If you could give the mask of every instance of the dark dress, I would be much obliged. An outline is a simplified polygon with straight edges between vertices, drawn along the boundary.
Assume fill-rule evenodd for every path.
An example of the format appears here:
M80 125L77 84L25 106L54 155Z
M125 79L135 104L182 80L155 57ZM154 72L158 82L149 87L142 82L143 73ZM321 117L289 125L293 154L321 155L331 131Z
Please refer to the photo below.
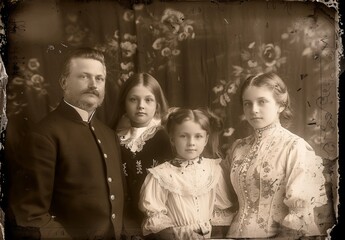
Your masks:
M141 187L147 175L147 169L159 165L172 157L171 147L168 135L161 125L156 125L145 131L142 135L146 136L142 138L141 145L134 153L125 142L121 141L122 135L119 133L121 147L122 161L122 166L123 174L126 182L125 193L126 191L124 214L124 229L128 240L133 236L142 236L141 225L145 215L139 210L138 205ZM144 133L151 132L148 134Z

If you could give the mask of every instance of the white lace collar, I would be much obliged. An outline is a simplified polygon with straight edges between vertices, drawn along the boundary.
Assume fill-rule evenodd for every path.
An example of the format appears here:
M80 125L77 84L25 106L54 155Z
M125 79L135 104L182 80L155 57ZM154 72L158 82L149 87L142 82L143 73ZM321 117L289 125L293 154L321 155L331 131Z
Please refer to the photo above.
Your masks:
M148 125L149 126L139 128L130 126L129 120L126 116L122 117L121 121L119 125L123 126L125 127L119 128L117 130L117 134L119 138L120 142L120 144L131 150L131 152L135 153L136 152L140 152L145 144L146 141L152 138L155 134L161 127L161 121L162 120L153 118Z

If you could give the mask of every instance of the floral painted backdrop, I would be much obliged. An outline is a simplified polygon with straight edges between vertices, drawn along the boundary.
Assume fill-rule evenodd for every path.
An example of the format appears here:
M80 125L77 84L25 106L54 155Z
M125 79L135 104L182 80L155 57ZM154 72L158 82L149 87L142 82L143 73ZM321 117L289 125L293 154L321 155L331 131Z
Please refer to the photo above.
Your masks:
M225 126L222 135L222 149L224 154L235 139L249 134L250 129L244 120L239 100L238 88L243 80L251 74L273 71L280 75L289 87L295 117L288 126L292 131L306 139L323 159L327 168L325 174L330 188L329 195L335 206L338 198L336 192L338 150L337 119L338 101L337 97L338 21L336 2L329 1L328 6L319 2L275 1L152 1L146 4L120 4L124 1L81 1L33 0L31 1L9 1L7 8L6 22L8 37L8 58L5 65L9 78L7 89L7 113L9 121L7 132L8 149L14 158L18 141L31 125L57 106L62 96L58 81L61 61L68 50L75 47L88 46L101 50L106 54L108 76L106 97L103 105L97 114L105 123L114 128L118 117L115 109L119 87L134 73L140 71L148 72L158 79L171 106L202 107L209 107L224 120ZM334 216L327 211L320 211L319 218L326 228L331 225Z

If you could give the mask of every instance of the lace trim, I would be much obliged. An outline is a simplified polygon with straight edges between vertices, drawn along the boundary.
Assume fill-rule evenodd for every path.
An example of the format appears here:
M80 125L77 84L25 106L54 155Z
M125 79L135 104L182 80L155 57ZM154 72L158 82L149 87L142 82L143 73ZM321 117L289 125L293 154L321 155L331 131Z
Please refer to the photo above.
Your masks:
M208 170L208 175L207 172L203 173L204 178L199 181L205 180L201 185L197 187L193 186L186 186L186 179L178 175L185 173L179 169L182 168L172 169L176 168L168 162L162 164L155 168L148 169L148 170L158 182L161 187L173 193L183 196L190 195L197 196L202 195L207 193L217 185L221 174L221 169L219 165L222 159L208 159L208 164L205 163L207 159L203 158L203 162L202 166L198 164L193 165L203 167ZM210 161L214 161L214 163L210 163Z
M142 151L144 144L145 146L146 141L152 138L153 138L157 131L158 131L163 128L162 127L162 126L157 125L149 128L142 133L139 138L138 138L134 141L133 142L130 138L125 140L121 139L121 138L125 136L120 136L120 146L121 145L125 146L126 148L131 150L132 146L136 144L137 148L134 152L138 152Z

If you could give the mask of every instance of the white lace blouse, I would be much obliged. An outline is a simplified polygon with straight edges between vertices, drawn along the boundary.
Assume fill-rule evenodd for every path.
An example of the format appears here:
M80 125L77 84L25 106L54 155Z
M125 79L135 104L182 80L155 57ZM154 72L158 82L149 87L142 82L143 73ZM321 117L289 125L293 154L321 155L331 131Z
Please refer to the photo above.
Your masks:
M214 159L203 158L182 162L179 167L175 166L170 162L166 162L154 168L149 169L149 173L141 189L141 197L139 203L139 207L147 216L143 224L143 231L144 235L158 232L169 227L173 228L176 239L197 239L203 237L209 237L211 233L211 224L216 225L229 225L231 220L231 216L228 210L231 206L225 181L224 180L223 172L219 164L221 159Z
M275 236L282 233L282 229L286 227L300 232L305 235L321 235L314 221L314 207L326 204L327 199L324 186L325 180L322 173L323 169L321 158L315 155L314 151L306 141L282 127L277 123L265 129L256 130L255 134L235 142L232 149L228 154L227 161L229 167L231 182L238 198L239 204L239 210L230 227L227 237L238 238L265 238Z

